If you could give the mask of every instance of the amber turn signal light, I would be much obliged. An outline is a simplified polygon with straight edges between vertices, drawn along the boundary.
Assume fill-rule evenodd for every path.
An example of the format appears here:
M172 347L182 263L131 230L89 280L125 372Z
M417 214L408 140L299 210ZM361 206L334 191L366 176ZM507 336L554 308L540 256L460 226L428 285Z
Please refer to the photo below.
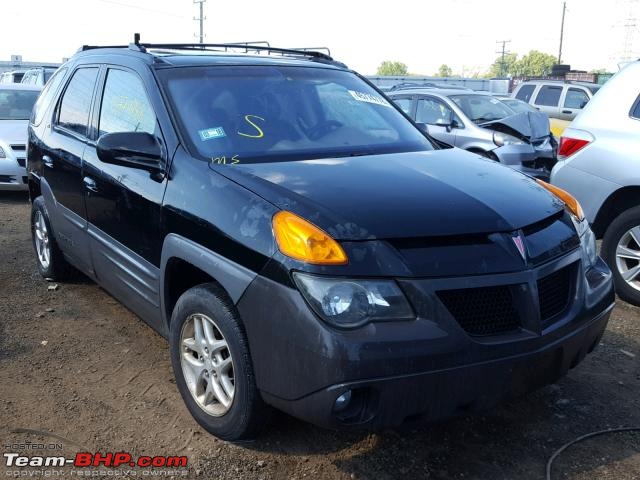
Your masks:
M536 179L537 183L555 195L563 201L571 213L581 222L584 218L584 213L581 206L577 200L570 194L564 190L558 187L538 179Z
M340 245L324 231L306 220L288 211L281 211L273 216L273 229L279 249L284 255L310 264L327 265L343 265L348 263L347 256Z

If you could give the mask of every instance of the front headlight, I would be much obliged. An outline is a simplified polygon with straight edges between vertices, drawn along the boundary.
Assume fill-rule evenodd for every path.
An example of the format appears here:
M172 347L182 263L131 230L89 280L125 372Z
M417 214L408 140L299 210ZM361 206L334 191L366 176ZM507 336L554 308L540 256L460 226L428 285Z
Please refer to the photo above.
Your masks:
M497 146L514 145L522 145L526 143L517 137L500 132L494 132L493 137L493 141Z
M596 264L598 257L596 239L595 235L591 229L586 219L578 223L574 218L574 223L578 224L577 229L580 236L581 245L583 252L583 257L586 263L585 267L589 268Z
M409 303L394 280L370 280L331 278L316 276L295 272L293 275L295 283L316 314L328 323L336 327L349 328L360 326L372 321L409 320L415 317Z

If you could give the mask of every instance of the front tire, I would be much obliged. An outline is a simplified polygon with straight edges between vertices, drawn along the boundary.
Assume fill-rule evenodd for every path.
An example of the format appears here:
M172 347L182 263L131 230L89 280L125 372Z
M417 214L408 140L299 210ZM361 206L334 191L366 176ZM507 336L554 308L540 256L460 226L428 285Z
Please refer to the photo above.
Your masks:
M214 435L224 440L235 441L253 438L263 426L266 420L267 409L256 386L251 359L243 326L235 308L220 288L212 284L202 284L188 290L178 299L171 318L170 347L172 364L178 388L191 414L201 426Z
M616 292L620 298L632 304L640 306L640 207L635 207L627 210L614 219L605 232L602 245L602 253L603 257L613 272Z
M32 205L31 220L31 229L33 246L36 253L38 271L43 278L54 281L64 280L70 276L73 269L64 257L58 246L54 237L47 209L43 197L39 196L34 201Z

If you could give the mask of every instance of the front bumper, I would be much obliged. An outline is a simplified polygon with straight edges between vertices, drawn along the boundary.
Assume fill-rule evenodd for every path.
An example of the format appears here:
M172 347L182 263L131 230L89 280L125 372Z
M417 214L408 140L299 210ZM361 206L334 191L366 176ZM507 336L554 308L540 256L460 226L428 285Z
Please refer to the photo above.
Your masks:
M530 144L514 145L506 145L496 148L492 152L500 162L533 177L548 181L550 177L551 170L556 160L554 149L550 142L538 147Z
M487 409L505 399L517 396L555 381L580 362L598 343L605 329L615 298L609 268L601 261L584 273L579 250L534 269L508 274L440 279L399 279L400 284L413 305L418 318L414 321L375 323L350 331L334 330L316 318L297 291L258 275L237 305L246 327L258 387L268 403L298 418L329 428L354 427L373 429L399 425L411 418L432 421L465 412ZM484 337L470 336L455 320L433 293L442 288L467 288L486 284L535 285L536 279L571 264L577 265L577 283L570 306L551 323L535 325L537 307L524 301L520 307L527 312L529 323L518 332ZM334 412L336 398L351 390L352 405L344 411Z
M19 164L19 162L27 162L23 157L19 159L13 156L9 151L7 154L6 158L0 158L0 190L19 191L23 191L28 189L26 167Z

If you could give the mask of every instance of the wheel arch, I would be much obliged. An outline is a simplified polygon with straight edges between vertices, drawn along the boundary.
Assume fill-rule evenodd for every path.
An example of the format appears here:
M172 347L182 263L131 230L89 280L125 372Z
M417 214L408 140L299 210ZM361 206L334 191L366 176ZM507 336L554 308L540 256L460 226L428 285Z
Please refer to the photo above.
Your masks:
M640 186L625 186L611 193L603 203L598 212L592 225L594 232L598 238L602 238L606 230L613 220L622 213L629 209L640 205Z
M246 289L256 276L256 273L214 252L191 240L176 234L169 234L164 240L161 259L160 286L160 301L163 326L169 331L172 312L179 297L190 288L203 283L212 283L217 285L227 296L234 305L238 302Z

